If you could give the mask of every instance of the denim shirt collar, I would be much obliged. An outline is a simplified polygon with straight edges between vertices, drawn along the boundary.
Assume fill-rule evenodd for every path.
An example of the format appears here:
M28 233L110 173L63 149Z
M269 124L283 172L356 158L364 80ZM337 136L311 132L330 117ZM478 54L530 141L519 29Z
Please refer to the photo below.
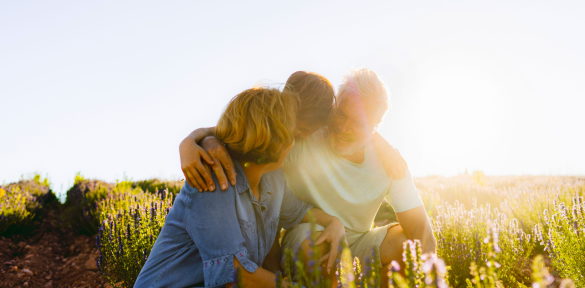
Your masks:
M236 177L236 184L235 188L237 193L239 194L246 191L250 189L249 183L247 179L242 166L239 160L232 158L235 168L237 176ZM265 179L264 174L261 179L260 184L262 188L261 194L265 193L272 194L272 187L269 181Z

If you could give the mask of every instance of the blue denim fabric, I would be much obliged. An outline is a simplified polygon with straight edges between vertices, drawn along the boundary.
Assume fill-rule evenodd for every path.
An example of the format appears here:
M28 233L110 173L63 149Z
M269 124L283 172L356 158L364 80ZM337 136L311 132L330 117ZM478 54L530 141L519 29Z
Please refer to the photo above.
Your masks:
M286 229L300 223L305 214L312 206L298 199L287 187L283 173L280 169L266 174L262 177L259 201L254 197L239 161L234 159L237 174L236 185L230 187L225 191L206 192L202 193L185 183L176 199L172 208L147 260L136 281L134 287L192 287L204 283L205 287L219 287L233 281L234 262L233 257L237 258L243 268L253 273L262 263L273 243L279 225ZM219 186L214 174L215 188Z

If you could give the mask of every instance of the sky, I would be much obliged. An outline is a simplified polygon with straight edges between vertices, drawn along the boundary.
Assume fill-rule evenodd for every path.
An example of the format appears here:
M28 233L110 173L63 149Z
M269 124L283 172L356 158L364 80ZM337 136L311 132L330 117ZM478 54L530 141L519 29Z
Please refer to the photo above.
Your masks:
M86 177L112 181L126 177L135 180L151 178L182 179L178 147L182 139L198 127L214 126L223 109L231 97L259 83L284 83L291 73L301 70L316 72L325 76L337 87L345 73L354 68L370 68L377 72L389 88L392 107L378 131L401 152L414 176L451 175L479 170L489 175L585 175L585 118L583 114L585 103L585 1L445 1L70 1L2 1L0 8L0 183L9 183L37 173L48 177L55 192L63 193L72 185L76 172Z

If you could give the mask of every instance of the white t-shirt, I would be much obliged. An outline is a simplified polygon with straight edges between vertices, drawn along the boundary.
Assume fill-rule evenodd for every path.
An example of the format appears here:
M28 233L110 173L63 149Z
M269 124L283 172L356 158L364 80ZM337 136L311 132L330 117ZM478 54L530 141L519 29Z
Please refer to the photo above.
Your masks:
M334 153L325 137L327 132L326 127L317 131L304 140L298 140L296 144L285 161L283 169L288 186L298 198L340 219L346 228L358 232L364 232L369 231L376 214L385 197L396 212L403 212L424 205L416 189L410 172L406 170L406 177L400 180L394 180L388 177L378 154L374 147L369 142L365 148L365 158L362 163L356 164Z

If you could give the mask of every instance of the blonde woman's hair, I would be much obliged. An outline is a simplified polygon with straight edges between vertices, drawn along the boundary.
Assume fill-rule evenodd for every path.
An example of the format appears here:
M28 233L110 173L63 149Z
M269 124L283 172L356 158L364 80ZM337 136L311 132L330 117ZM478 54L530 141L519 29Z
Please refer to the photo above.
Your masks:
M216 127L215 134L226 145L232 156L240 160L262 164L278 161L282 150L293 143L297 112L299 111L300 102L297 94L290 92L281 92L277 89L256 87L244 91L232 98L220 118Z
M336 101L338 104L342 97L349 95L359 96L364 103L368 117L375 126L381 123L385 114L389 108L389 98L387 94L387 89L385 85L374 71L366 68L350 70L343 78L342 84L338 87L338 93L336 97Z

